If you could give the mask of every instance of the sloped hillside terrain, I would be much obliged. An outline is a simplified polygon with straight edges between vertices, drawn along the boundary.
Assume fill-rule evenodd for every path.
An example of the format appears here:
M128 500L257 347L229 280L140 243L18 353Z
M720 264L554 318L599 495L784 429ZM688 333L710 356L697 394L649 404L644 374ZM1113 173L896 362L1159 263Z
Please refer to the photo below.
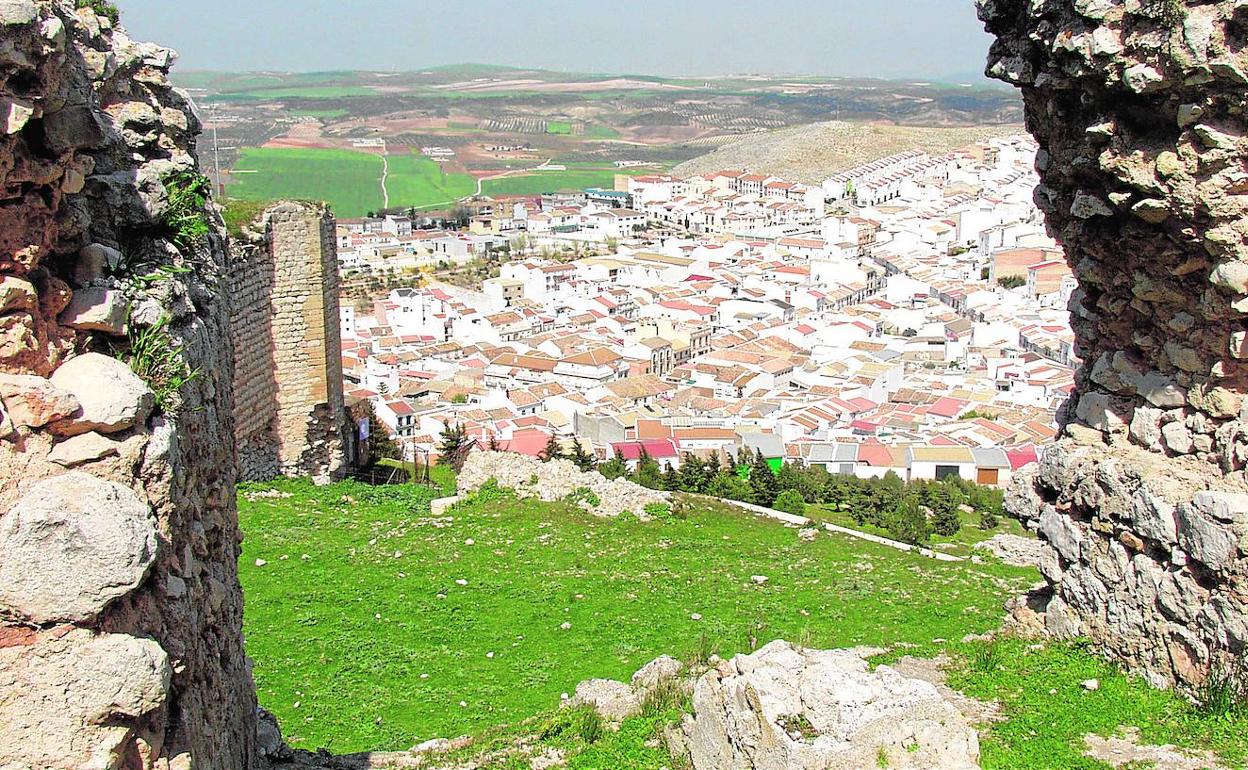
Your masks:
M989 138L1024 133L1021 123L981 126L939 127L830 121L776 131L740 139L675 167L672 173L684 177L726 169L745 169L805 183L816 184L835 174L861 164L904 151L918 150L938 155Z
M990 558L949 564L846 537L793 528L702 500L650 521L593 516L575 499L552 503L521 499L491 483L449 510L430 513L430 500L451 491L415 486L376 488L350 483L318 488L305 481L243 487L238 504L246 537L240 568L247 595L246 633L262 705L275 713L292 748L375 753L333 760L344 766L397 766L525 768L556 758L567 767L632 769L676 767L658 737L692 707L680 693L650 699L615 732L581 709L557 708L588 679L630 680L632 673L660 655L670 654L698 671L715 658L750 652L781 638L808 649L866 647L878 662L943 654L951 681L984 702L999 701L1008 721L980 725L984 767L1106 767L1085 754L1084 735L1112 736L1121 726L1139 728L1142 742L1215 748L1230 766L1244 757L1238 737L1248 718L1204 715L1175 697L1131 680L1078 646L983 640L1002 624L1002 603L1037 580L1035 569L1006 566ZM416 756L409 748L445 737Z

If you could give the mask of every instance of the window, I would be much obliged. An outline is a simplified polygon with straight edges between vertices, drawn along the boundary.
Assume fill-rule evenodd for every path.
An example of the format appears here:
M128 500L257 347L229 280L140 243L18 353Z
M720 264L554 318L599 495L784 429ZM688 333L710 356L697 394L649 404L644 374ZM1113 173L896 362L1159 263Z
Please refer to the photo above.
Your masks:
M958 466L954 465L935 465L935 475L936 479L941 480L950 477L960 478L960 470Z

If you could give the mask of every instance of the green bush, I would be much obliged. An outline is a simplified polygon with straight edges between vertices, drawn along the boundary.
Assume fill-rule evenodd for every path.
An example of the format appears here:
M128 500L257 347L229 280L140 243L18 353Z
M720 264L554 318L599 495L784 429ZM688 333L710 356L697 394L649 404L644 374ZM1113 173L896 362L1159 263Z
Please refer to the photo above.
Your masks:
M789 489L780 493L775 500L773 507L778 510L800 516L804 516L806 511L806 503L801 494L797 490Z

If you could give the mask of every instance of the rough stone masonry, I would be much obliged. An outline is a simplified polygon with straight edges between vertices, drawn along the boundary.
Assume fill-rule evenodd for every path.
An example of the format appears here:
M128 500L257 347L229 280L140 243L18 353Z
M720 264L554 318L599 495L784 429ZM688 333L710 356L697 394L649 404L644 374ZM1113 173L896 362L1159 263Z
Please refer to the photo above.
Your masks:
M235 353L235 425L241 480L268 480L280 475L313 477L322 481L340 477L346 470L345 447L351 435L344 403L339 316L335 220L324 207L303 203L282 203L268 209L241 243L236 243L229 273L232 341Z
M182 238L169 216L172 193L192 191L198 179L192 144L200 126L187 100L169 84L170 50L136 42L95 12L52 0L0 0L0 768L182 768L241 770L251 767L256 739L256 700L241 637L242 598L236 570L240 538L234 501L235 467L230 374L232 363L223 278L227 245L218 219L200 200L189 207L207 231ZM146 333L153 346L196 373L190 382L172 393L136 354L138 337Z
M1023 89L1028 127L1040 143L1036 200L1066 250L1080 287L1070 303L1078 353L1084 363L1063 416L1063 438L1046 452L1038 472L1017 479L1007 505L1036 528L1051 546L1041 568L1051 587L1043 622L1054 635L1088 635L1107 652L1145 672L1156 684L1197 683L1224 657L1243 655L1248 640L1248 506L1244 474L1248 456L1248 177L1245 111L1248 94L1248 4L1242 0L978 0L980 16L995 37L987 72Z

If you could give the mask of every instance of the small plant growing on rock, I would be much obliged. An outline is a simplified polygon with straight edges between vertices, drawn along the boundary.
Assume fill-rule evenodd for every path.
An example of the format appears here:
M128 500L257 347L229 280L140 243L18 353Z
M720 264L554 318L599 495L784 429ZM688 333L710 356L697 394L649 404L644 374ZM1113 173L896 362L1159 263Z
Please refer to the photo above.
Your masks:
M641 715L646 718L652 718L673 710L690 711L691 707L688 695L681 680L677 677L662 678L654 687L647 690L642 706Z
M818 736L818 732L803 714L782 715L777 723L782 730L791 737L795 737L804 740L810 740Z
M1203 682L1197 687L1194 696L1198 710L1206 716L1219 717L1230 717L1248 710L1248 665L1241 660L1216 662Z
M208 178L200 174L186 171L178 171L166 175L162 180L168 200L168 206L162 221L170 239L179 250L186 252L193 250L198 243L212 231L207 206L211 187Z
M136 331L132 325L129 336L130 344L127 363L136 374L147 383L154 393L157 407L168 416L175 417L182 405L180 391L200 374L186 362L179 347L168 331L169 316L164 316L153 325Z
M564 499L573 506L579 506L583 502L591 508L596 508L601 505L601 499L595 492L587 487L578 487Z
M112 3L105 0L76 0L75 7L79 9L90 8L96 15L108 19L111 25L115 26L119 23L120 13L117 7Z

